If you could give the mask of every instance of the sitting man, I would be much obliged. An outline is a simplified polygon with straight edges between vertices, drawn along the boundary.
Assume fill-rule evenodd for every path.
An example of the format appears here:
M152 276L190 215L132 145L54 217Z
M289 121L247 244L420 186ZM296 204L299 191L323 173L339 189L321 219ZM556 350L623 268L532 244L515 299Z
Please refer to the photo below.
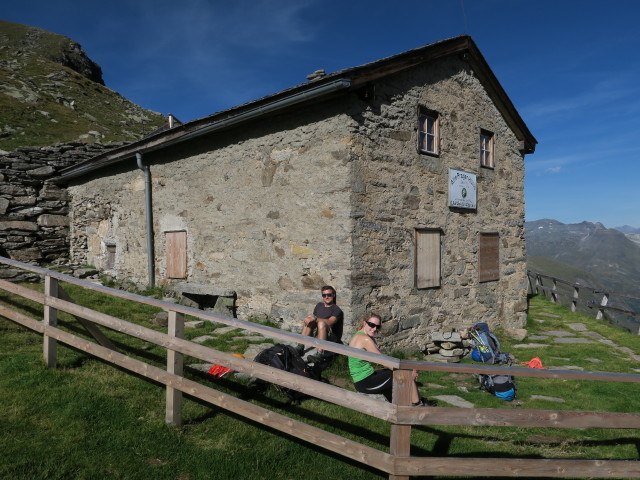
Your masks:
M322 286L321 291L323 301L318 303L315 307L312 314L308 315L303 322L302 335L311 336L317 328L317 338L323 340L328 340L341 343L343 324L343 312L336 304L336 290L331 286ZM302 345L302 350L304 349L304 345ZM323 350L317 349L321 352Z

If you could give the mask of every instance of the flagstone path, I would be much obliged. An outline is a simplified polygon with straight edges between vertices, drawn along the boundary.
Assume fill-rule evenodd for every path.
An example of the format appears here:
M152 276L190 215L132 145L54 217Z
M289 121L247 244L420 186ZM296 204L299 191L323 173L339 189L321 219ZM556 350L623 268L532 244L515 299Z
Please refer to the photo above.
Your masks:
M554 337L553 343L560 344L592 344L598 342L612 347L618 353L622 353L628 355L631 360L640 361L640 355L628 347L623 347L595 332L590 332L584 323L569 323L565 325L572 331L564 330L553 330L545 331L540 335L533 335L527 338L530 340L545 340L550 337ZM531 343L525 344L516 344L512 348L543 348L551 344ZM556 318L560 318L559 315L543 312L536 312L537 316ZM588 359L593 363L598 363L602 361L597 359ZM543 323L544 319L533 319ZM570 367L553 367L557 369ZM578 369L578 366L572 369Z

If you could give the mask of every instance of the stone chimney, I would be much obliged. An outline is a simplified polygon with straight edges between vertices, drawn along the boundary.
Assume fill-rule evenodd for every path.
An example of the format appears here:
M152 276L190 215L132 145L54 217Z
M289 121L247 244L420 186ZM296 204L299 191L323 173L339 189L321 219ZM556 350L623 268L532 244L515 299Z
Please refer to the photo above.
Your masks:
M315 71L311 74L306 76L307 79L311 81L311 80L315 80L323 77L326 76L326 73L324 69L320 69Z

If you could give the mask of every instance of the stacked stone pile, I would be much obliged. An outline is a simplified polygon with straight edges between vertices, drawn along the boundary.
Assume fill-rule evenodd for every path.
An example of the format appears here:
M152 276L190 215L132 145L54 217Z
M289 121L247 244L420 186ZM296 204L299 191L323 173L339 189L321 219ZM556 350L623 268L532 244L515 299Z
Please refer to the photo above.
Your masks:
M432 332L431 337L431 342L424 346L422 350L426 355L425 361L435 361L449 363L458 363L465 356L469 354L472 348L471 342L467 339L463 339L459 331L453 329L449 331Z
M78 142L41 147L22 147L12 152L0 152L0 255L24 262L36 264L52 263L68 257L69 243L68 199L66 190L48 181L57 175L60 170L88 159L106 150L122 145L122 143L106 146L99 143L86 144ZM29 276L17 270L3 267L0 271L0 277L20 281L30 280Z

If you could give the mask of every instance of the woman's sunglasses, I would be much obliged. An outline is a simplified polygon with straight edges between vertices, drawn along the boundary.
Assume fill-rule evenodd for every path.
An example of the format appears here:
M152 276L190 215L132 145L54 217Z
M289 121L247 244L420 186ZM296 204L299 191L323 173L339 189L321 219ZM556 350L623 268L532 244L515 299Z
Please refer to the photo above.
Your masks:
M381 325L367 321L365 322L370 328L375 329L380 329L381 327Z

